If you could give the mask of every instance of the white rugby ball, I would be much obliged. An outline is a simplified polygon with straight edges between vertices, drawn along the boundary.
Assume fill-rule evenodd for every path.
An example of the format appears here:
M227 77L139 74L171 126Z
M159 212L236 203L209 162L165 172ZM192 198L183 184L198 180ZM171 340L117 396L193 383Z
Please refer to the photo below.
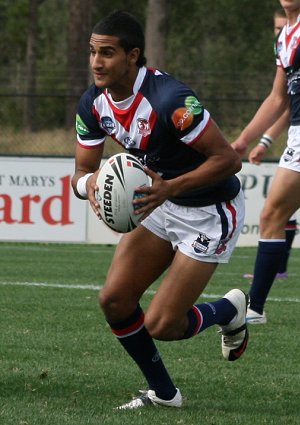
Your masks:
M143 215L134 215L134 206L132 203L133 199L141 195L135 192L136 188L142 186L149 186L149 179L144 170L142 163L133 155L126 153L118 153L107 160L100 169L96 183L99 189L96 193L96 198L99 203L101 211L101 217L104 223L112 229L120 233L125 233L129 232L139 225L139 218Z

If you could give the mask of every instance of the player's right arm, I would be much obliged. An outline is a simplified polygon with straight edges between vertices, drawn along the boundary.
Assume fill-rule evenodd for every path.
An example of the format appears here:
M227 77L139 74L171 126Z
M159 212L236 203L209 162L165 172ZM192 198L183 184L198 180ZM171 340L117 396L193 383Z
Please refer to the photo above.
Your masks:
M251 141L255 140L276 122L288 107L289 101L287 93L286 80L286 76L283 68L277 67L276 75L273 84L272 90L268 96L261 105L253 118L241 133L239 137L232 144L232 146L241 156L245 154Z
M248 156L249 162L256 165L259 165L263 159L268 149L271 145L273 141L277 139L280 134L287 128L290 118L290 109L288 108L283 114L275 123L273 126L272 126L265 132L260 141L250 152ZM263 139L266 138L266 140Z
M104 143L93 147L86 148L77 143L75 157L75 172L71 181L74 194L81 199L88 199L95 214L100 218L100 207L95 197L95 191L98 190L96 183L104 147Z

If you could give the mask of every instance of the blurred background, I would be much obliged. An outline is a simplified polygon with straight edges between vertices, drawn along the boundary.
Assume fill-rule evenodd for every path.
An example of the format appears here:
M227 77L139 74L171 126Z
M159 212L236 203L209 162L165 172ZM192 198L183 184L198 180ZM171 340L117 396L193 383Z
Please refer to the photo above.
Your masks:
M125 2L108 0L0 0L0 155L73 156L76 139L74 126L76 109L81 94L92 82L88 64L89 48L88 44L91 30L98 20L116 8L124 9L136 15L145 28L147 65L165 70L189 84L197 93L204 106L209 110L231 143L252 116L271 88L275 70L273 20L273 13L280 7L279 0L194 0L175 2L168 0L129 0ZM268 159L279 158L285 138L284 133L272 150L268 150ZM106 155L114 153L118 148L108 141L106 148Z

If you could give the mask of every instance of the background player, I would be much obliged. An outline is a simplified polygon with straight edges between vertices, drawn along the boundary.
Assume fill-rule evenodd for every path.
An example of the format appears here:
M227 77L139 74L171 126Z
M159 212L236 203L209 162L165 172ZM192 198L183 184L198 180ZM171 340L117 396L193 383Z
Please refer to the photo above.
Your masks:
M259 142L250 152L248 156L249 162L256 165L259 165L263 159L267 151L272 145L273 141L277 139L282 132L287 129L290 118L290 109L288 108L276 122L264 133ZM280 263L276 278L288 278L288 262L292 245L297 231L297 227L296 214L293 214L288 221L285 228L286 242L286 250L280 261ZM286 15L284 9L279 9L275 11L273 18L274 22L274 32L276 39L287 21ZM244 278L253 278L253 274L245 274Z
M250 304L247 315L247 321L251 323L266 323L266 316L264 310L264 305L278 270L281 258L286 254L285 226L289 218L300 206L300 109L300 77L299 73L300 65L300 25L299 21L300 5L300 0L279 0L285 11L288 22L281 32L276 43L277 62L277 69L273 84L272 91L262 104L253 118L243 131L237 140L233 143L233 147L242 155L246 152L249 143L257 138L279 119L289 106L291 114L287 145L282 155L263 208L260 218L260 238L254 270L254 276L250 292Z

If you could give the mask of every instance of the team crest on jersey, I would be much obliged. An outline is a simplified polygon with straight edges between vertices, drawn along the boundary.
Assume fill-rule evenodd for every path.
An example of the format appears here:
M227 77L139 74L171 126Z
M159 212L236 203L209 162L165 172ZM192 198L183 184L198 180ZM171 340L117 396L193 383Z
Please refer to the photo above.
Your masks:
M133 139L129 137L125 137L124 142L125 148L128 149L129 149L136 145L136 143Z
M108 116L105 116L101 118L101 127L102 127L104 131L106 131L109 135L113 133L115 129L115 124L112 119Z
M292 40L291 44L291 48L294 49L298 46L298 38L296 35Z
M206 235L200 232L196 240L192 243L192 247L193 247L195 252L198 253L203 252L207 252L211 239Z
M283 47L283 43L282 42L278 42L277 47L277 53L280 53Z
M143 137L145 137L151 134L151 130L149 121L143 118L138 118L137 120L137 124L139 132Z

